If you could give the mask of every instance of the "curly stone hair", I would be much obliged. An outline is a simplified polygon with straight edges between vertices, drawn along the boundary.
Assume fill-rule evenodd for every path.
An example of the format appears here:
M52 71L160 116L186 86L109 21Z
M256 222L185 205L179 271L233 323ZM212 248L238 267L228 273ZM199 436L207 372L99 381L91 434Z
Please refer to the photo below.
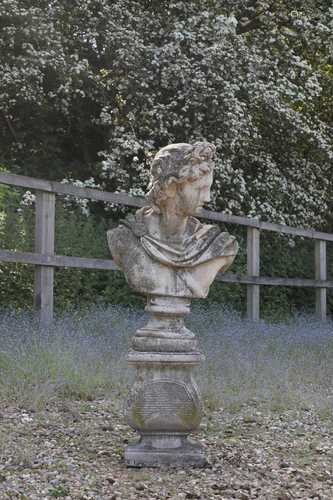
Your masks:
M150 173L150 181L146 198L154 208L158 211L161 204L167 198L166 189L170 184L175 183L180 184L184 182L192 182L213 170L214 166L213 162L216 149L213 144L206 142L197 142L193 145L184 143L172 144L161 149L156 155L152 163Z

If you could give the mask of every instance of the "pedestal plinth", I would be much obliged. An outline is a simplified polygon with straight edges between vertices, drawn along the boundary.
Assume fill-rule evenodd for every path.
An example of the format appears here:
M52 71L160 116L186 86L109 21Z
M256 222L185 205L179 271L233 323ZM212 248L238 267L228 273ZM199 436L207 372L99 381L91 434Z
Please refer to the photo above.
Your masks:
M148 324L137 332L132 341L133 348L128 355L128 362L135 370L135 381L128 398L125 408L126 418L130 426L139 433L140 439L138 443L128 446L125 452L125 460L128 466L192 465L203 466L206 462L201 445L188 440L188 435L199 427L202 414L202 405L198 389L192 375L193 368L199 364L203 357L197 349L196 337L184 325L184 315L189 312L189 300L171 297L149 297L146 309L152 314Z

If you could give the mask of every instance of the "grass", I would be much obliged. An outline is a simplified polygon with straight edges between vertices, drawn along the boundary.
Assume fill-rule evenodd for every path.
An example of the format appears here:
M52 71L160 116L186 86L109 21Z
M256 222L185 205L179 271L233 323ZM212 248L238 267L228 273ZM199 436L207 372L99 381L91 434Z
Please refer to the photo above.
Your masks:
M206 408L213 410L222 406L231 411L237 411L240 407L249 403L268 406L272 410L278 411L287 409L314 408L326 418L332 416L333 392L332 388L333 372L333 322L321 323L309 316L296 316L283 323L269 323L262 321L256 324L245 321L238 315L219 306L206 308L195 305L187 324L198 336L201 348L207 357L196 375L204 397ZM130 371L127 367L125 357L130 337L138 327L146 322L145 312L117 306L95 307L88 311L78 311L58 318L49 330L40 330L32 315L3 311L0 315L0 399L4 402L10 402L24 407L41 408L53 401L72 399L81 399L85 403L100 397L123 398L130 379Z

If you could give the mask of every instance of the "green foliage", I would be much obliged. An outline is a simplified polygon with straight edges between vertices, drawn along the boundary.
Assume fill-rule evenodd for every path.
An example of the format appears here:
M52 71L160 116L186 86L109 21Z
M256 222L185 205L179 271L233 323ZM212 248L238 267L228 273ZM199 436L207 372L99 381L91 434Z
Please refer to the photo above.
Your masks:
M65 309L89 306L92 300L118 304L124 304L137 305L142 303L143 299L137 297L129 288L122 273L118 272L89 270L71 268L65 269L61 268L56 270L55 277L55 305L60 309ZM78 209L68 210L59 203L57 207L56 228L56 253L60 255L72 255L84 257L107 259L111 258L107 243L106 234L108 227L106 220L99 221L93 216L88 217L82 214Z
M70 493L68 488L66 486L60 485L58 486L56 486L49 489L49 493L50 497L54 498L58 498L67 497L69 494Z
M288 236L275 233L271 233L261 232L261 268L260 273L265 276L288 278L314 278L314 242L308 239L298 238L292 238ZM302 311L313 312L315 305L315 293L313 289L269 286L263 286L261 289L261 309L264 316L273 320L283 319L287 316L293 314L297 311Z
M122 272L69 268L55 268L55 305L57 311L89 307L91 302L143 306L144 298L133 292L126 282ZM56 254L61 255L108 259L110 255L107 245L106 234L107 228L115 223L111 220L99 219L92 215L84 215L80 209L67 206L58 199L56 210ZM263 232L261 236L261 272L263 276L310 278L314 278L314 241L301 238L292 238L274 233ZM34 205L22 205L19 190L8 189L3 200L5 209L0 224L0 232L1 248L25 251L33 251L34 219ZM12 307L18 310L31 309L33 304L33 266L0 263L0 302L3 307ZM272 319L280 319L297 311L314 311L314 289L274 287L261 286L261 307L263 316ZM203 302L227 304L244 313L246 309L246 286L224 283L216 281L212 284L208 298ZM241 275L246 274L246 228L228 225L227 230L236 236L240 246L239 253L233 265L232 272ZM328 268L331 276L333 273L333 248L328 244ZM333 311L333 295L328 295L329 310Z
M82 308L90 306L92 302L102 301L117 304L141 305L144 299L131 292L124 278L123 273L108 271L100 271L71 268L55 268L55 306L58 311L66 310L77 307ZM98 221L93 216L87 217L77 208L72 209L66 208L58 201L56 211L56 254L61 255L73 255L81 257L102 258L109 259L110 255L106 238L107 224L105 220ZM6 209L0 222L0 234L1 248L10 250L33 251L34 219L34 205L25 206L20 203L20 194L14 190L8 190L3 205ZM0 302L2 307L14 308L18 310L31 309L33 304L33 266L10 263L0 263Z
M33 247L34 216L32 210L26 210L22 209L20 203L21 195L20 191L11 187L1 186L0 193L0 235L1 249L11 250L32 251ZM0 302L2 306L12 307L18 309L23 309L30 308L32 304L33 288L33 269L29 266L13 263L9 264L0 262Z
M129 0L72 2L69 10L67 1L3 0L0 6L0 79L1 95L0 159L11 171L52 179L72 178L86 180L91 178L107 190L142 194L146 187L150 158L158 148L172 142L187 142L206 139L216 144L218 153L212 208L237 214L254 215L277 222L327 229L331 228L332 172L333 147L332 140L332 54L331 41L333 10L326 0L301 2L297 0L270 2L263 0L198 0L165 2ZM109 206L108 211L116 215L119 209Z
M217 144L217 156L211 208L239 215L257 216L266 220L333 231L333 132L333 68L331 36L333 25L333 10L327 0L280 0L272 3L261 0L198 0L165 2L129 0L72 2L69 10L67 1L3 0L0 5L0 165L12 172L50 179L73 179L90 186L98 185L107 190L143 194L146 190L150 161L156 150L170 142L188 142L205 139ZM109 218L112 225L126 209L118 206L67 202L57 207L57 253L90 257L109 257L105 236ZM58 310L89 303L92 299L120 303L142 303L142 299L133 294L120 273L60 268L55 274L56 306ZM262 245L262 275L313 277L313 249L310 243L299 241L293 249L291 239L265 233ZM20 191L0 186L0 239L2 248L32 250L34 227L32 210L21 203ZM25 308L32 305L33 268L18 264L0 264L0 303L18 308ZM313 310L314 290L262 287L263 313L280 315L297 309ZM212 302L226 302L244 310L246 288L214 282L208 299ZM243 275L245 269L245 236L242 231L231 227L241 243L241 251L232 270ZM333 276L333 257L329 248L329 274ZM96 215L88 219L77 207Z

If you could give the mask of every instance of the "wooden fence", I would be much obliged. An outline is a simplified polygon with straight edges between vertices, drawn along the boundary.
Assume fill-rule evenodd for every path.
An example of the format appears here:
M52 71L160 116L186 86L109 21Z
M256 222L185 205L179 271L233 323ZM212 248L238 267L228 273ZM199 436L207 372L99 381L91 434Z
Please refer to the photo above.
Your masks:
M218 274L217 279L224 282L243 284L247 285L247 310L248 318L254 321L259 320L260 314L260 285L278 286L309 287L315 288L316 294L316 314L321 320L325 320L327 315L327 289L333 288L333 281L327 281L326 242L333 242L333 234L291 227L275 223L263 222L257 219L229 215L206 210L202 210L200 216L210 220L247 226L247 276L242 276L232 273ZM120 193L111 193L89 188L78 187L71 184L55 182L0 172L0 183L35 190L36 194L35 253L19 252L0 249L0 261L30 264L35 266L34 304L43 325L49 324L53 318L53 291L54 267L69 267L113 271L118 269L115 263L110 259L106 260L55 255L54 249L55 221L55 194L61 194L136 207L141 207L146 204L145 200ZM260 230L271 231L314 239L314 279L282 278L260 276Z

